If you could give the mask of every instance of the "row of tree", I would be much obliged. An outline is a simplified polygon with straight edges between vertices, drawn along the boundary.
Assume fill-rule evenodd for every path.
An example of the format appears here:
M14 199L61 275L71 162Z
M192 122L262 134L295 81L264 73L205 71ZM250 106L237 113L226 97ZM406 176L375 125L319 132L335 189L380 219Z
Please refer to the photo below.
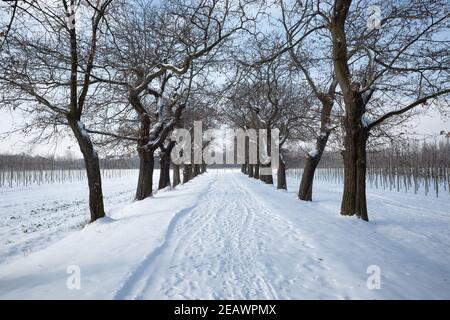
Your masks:
M371 188L409 192L417 194L420 190L427 195L432 192L438 197L443 193L445 197L446 192L450 192L450 141L448 138L438 141L434 138L420 142L412 140L408 140L394 144L388 148L368 152L367 181ZM328 182L343 183L344 179L344 168L341 155L337 152L326 152L318 168L316 179ZM303 170L303 162L307 160L303 158L301 162L293 161L291 163L289 174L297 178L302 176Z
M89 182L91 221L104 217L104 211L99 152L124 154L136 150L139 157L139 176L135 199L141 200L152 195L155 157L159 157L161 172L159 187L170 185L170 156L175 144L169 137L176 130L182 128L193 131L193 121L202 120L204 130L225 125L237 129L266 129L268 134L276 128L281 132L281 147L286 149L299 141L313 145L308 151L299 192L300 200L312 200L314 175L324 153L330 145L341 149L344 161L344 188L341 215L354 215L368 221L365 190L367 165L367 150L399 135L405 120L430 107L446 112L449 106L450 76L449 4L447 0L420 1L318 0L284 0L274 1L238 0L171 0L154 2L149 0L66 0L44 1L25 0L1 3L3 29L0 50L0 107L21 112L25 121L20 130L35 137L35 142L70 133L81 150ZM206 169L204 165L187 163L182 167L174 165L173 185L187 181ZM260 175L260 167L270 167L267 163L251 164L248 160L241 171L273 184L272 175ZM282 151L278 179L279 188L286 188L285 163ZM367 9L374 5L382 9L382 16L368 16ZM202 141L196 148L206 149L211 141Z
M166 178L159 186L167 184L167 156L174 144L167 138L175 128L193 126L188 120L196 117L206 103L201 95L211 61L224 43L251 25L254 19L246 14L253 1L222 1L216 0L155 2L144 0L130 2L118 0L64 0L39 2L28 0L2 3L2 10L9 12L11 17L3 34L0 56L0 106L24 113L25 125L21 130L25 133L37 133L39 140L49 139L55 135L71 133L81 150L88 179L91 222L105 216L98 150L117 148L123 151L133 146L139 155L139 177L135 199L141 200L152 195L154 162L155 152L159 151L162 169L161 176ZM204 166L186 166L183 177L184 183L201 172ZM180 181L179 168L175 168L175 185ZM182 120L182 113L188 109L192 112Z
M76 158L73 154L69 153L62 157L53 157L31 156L24 154L18 155L4 154L0 154L0 187L28 186L36 184L39 185L51 183L61 183L79 181L84 181L87 179L83 161ZM138 168L138 159L135 157L114 157L111 156L100 159L100 164L102 177L113 178L120 177L133 172L129 169L134 169Z
M241 127L255 126L254 121L273 128L279 126L278 118L291 139L315 140L315 145L308 150L299 192L299 199L308 201L312 200L314 175L333 133L333 145L340 149L343 157L344 175L344 189L341 210L341 215L355 215L364 220L369 221L366 199L367 152L390 140L395 140L405 134L406 122L430 108L438 110L446 117L449 109L450 77L449 1L396 1L334 0L330 1L280 1L275 4L276 14L267 18L268 24L279 26L274 30L256 36L238 57L247 68L246 73L250 80L242 83L240 72L227 85L234 85L244 103L233 98L242 114L238 116L236 111L231 112L230 122ZM250 165L242 170L252 176L258 176L258 169ZM278 110L291 110L291 102L283 96L294 98L294 112L287 114ZM295 94L284 83L294 88ZM291 122L296 130L289 129ZM242 111L243 103L248 106Z

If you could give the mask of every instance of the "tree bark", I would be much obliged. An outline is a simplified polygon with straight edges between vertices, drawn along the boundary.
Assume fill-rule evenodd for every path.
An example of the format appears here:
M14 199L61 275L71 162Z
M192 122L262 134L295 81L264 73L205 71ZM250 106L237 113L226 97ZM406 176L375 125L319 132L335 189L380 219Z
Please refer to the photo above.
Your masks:
M142 200L148 197L152 196L152 189L154 165L154 154L155 150L161 147L173 128L175 127L176 123L179 119L184 108L184 105L178 105L174 115L176 121L161 127L158 132L153 132L152 140L156 142L150 143L150 127L151 121L149 115L140 101L139 97L136 93L130 92L129 97L130 104L134 107L139 116L140 127L139 130L139 137L137 145L137 149L140 160L140 165L138 183L136 194L136 200Z
M330 122L331 112L334 104L333 97L321 96L320 99L322 101L321 120L321 132L319 136L316 141L316 154L312 155L308 154L306 160L300 185L299 192L299 199L305 201L313 201L313 186L315 173L318 166L321 160L330 136L331 131L330 127Z
M258 180L259 180L260 176L259 171L259 166L260 166L259 164L255 164L254 166L254 170L253 177L254 178Z
M170 176L171 158L171 153L174 147L175 147L175 143L174 141L170 141L167 146L161 145L160 148L161 152L160 153L160 175L158 189L160 190L165 188L171 186Z
M343 153L344 161L344 187L342 204L341 209L341 214L347 216L351 216L355 215L365 221L369 221L367 209L366 196L366 148L368 136L368 132L364 129L356 130L352 130L348 123L346 123L345 130L345 149Z
M261 174L261 172L259 172L259 180L265 183L266 181L266 176ZM264 165L261 164L260 167L261 169L261 167L264 168Z
M250 149L250 140L248 136L245 136L244 153L244 164L242 164L242 173L247 175L251 177L253 174L254 173L249 171L254 169L252 167L251 169L250 160L250 153L249 155Z
M286 164L280 151L279 162L279 167L277 171L277 189L282 190L287 190L286 173Z
M154 150L148 149L149 136L150 128L150 119L147 113L140 113L139 116L140 125L139 132L139 139L137 145L137 149L140 163L139 168L139 174L137 187L135 199L139 201L152 196L153 187L154 155ZM139 101L135 96L130 97L130 101L132 105L140 105Z
M319 161L316 157L312 157L309 155L307 155L306 161L301 181L299 193L299 199L305 201L312 201L312 196L313 186L315 171Z
M88 182L89 190L89 203L91 222L93 222L101 218L105 217L104 203L102 189L102 181L99 160L98 156L88 135L80 125L80 121L68 118L68 122L78 142L81 151L83 155Z
M165 188L171 185L170 176L170 166L171 162L170 157L170 153L168 156L165 152L161 152L160 157L160 175L158 189L160 190Z
M136 193L135 199L139 201L152 196L152 191L154 164L154 151L146 151L141 149L138 153L140 162L139 171L138 183Z
M273 179L273 175L271 174L267 175L266 174L265 182L266 184L270 184L273 185L274 183ZM271 165L269 165L269 168L271 168Z
M197 177L200 173L200 166L202 166L198 164L194 164L193 169L192 177L193 175L193 177Z
M253 178L254 176L254 166L253 164L249 164L248 166L248 170L247 173L250 178Z
M191 180L192 169L192 165L190 164L185 164L183 168L183 185Z
M343 119L343 126L345 134L344 139L344 149L343 153L344 163L344 183L343 198L341 208L341 214L347 216L351 216L355 215L365 221L369 221L366 200L366 152L367 142L369 135L369 129L363 124L361 120L365 112L365 105L358 85L354 84L349 91L345 93L344 98L346 101L346 114Z
M260 165L259 158L259 136L257 136L256 149L257 155L257 159L256 163L253 167L253 178L259 180L260 178L260 174L259 169Z
M300 185L299 194L299 199L305 201L312 201L314 177L317 168L323 155L325 148L329 138L329 132L318 138L316 145L316 155L307 154L306 161Z
M270 161L269 163L265 165L265 169L266 168L270 169L270 174L265 176L264 182L267 184L271 184L272 185L274 184L272 170L272 162ZM272 131L270 127L268 127L267 130L267 154L270 159L272 155L271 153L272 145L271 147L272 142L271 140L272 132L271 134Z
M175 164L173 166L173 187L174 187L178 186L181 182L180 173L180 166Z

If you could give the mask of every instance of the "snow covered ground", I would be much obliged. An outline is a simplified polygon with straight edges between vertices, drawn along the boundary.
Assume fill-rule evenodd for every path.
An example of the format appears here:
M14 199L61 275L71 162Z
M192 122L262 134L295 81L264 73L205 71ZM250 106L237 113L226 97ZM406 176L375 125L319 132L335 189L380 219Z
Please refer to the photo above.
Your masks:
M172 191L159 192L154 199L131 203L135 182L132 176L105 187L109 217L77 231L73 226L80 225L86 215L85 203L76 204L76 199L84 200L84 188L70 185L59 186L43 191L31 189L1 193L0 298L113 299L350 299L450 299L450 196L438 198L379 190L368 190L368 201L371 224L338 215L342 186L317 182L315 188L315 203L305 203L296 199L298 181L289 179L289 192L283 192L234 171L212 170L206 174ZM49 225L28 238L18 224L9 222L10 216L17 215L32 225L31 211L43 205L49 210L41 210L39 217ZM381 289L371 291L367 285L369 267L381 270ZM67 232L51 226L54 218L66 214L78 217L80 223L67 222ZM66 283L73 275L66 273L71 266L79 266L81 290L70 290ZM67 203L70 208L63 207L60 203Z
M88 188L86 180L80 182L37 185L11 188L7 187L0 188L0 261L13 259L43 248L65 236L72 231L82 229L89 221L88 194ZM131 174L118 178L103 178L103 186L106 211L111 212L116 211L133 200L135 191L138 171L137 170ZM160 177L157 171L155 176Z

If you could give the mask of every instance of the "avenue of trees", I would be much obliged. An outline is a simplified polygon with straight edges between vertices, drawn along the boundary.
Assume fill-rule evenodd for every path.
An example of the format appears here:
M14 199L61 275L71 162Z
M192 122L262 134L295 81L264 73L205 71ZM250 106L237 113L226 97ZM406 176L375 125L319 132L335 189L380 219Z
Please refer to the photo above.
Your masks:
M263 148L251 137L247 137L245 162L241 168L243 174L287 190L285 154L294 143L304 146L306 154L298 194L300 201L314 200L313 184L317 169L327 150L339 150L343 167L343 194L341 214L369 221L366 197L368 162L367 154L408 134L407 123L430 110L438 111L444 117L448 116L450 99L450 3L446 0L421 1L417 0L374 1L368 0L287 0L267 1L245 0L136 0L25 0L2 2L0 6L0 109L21 113L24 121L17 130L34 143L70 136L81 150L89 188L89 202L91 222L105 216L99 154L138 154L139 174L136 191L136 201L153 196L153 172L157 160L161 169L158 189L185 183L206 171L206 165L186 162L183 166L172 164L171 156L175 143L171 140L172 132L182 128L192 131L194 121L202 121L204 131L211 128L253 129L280 130L280 164L276 176L261 174L261 168L269 168L271 163L251 162L250 147ZM212 144L206 139L195 147L206 151Z

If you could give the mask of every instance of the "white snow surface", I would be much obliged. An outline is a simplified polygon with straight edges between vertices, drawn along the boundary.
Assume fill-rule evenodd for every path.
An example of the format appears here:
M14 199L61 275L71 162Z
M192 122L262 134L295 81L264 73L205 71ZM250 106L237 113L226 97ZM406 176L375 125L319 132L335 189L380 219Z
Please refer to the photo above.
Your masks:
M315 186L315 202L307 203L296 200L297 180L289 179L289 192L280 191L235 171L211 170L210 172L172 190L161 191L153 198L138 202L129 203L136 181L122 178L123 203L108 207L109 217L78 230L64 232L55 239L50 236L35 236L41 243L28 253L17 254L4 246L4 239L20 239L20 230L7 230L8 224L4 224L9 215L2 203L13 203L19 192L2 192L0 271L0 298L45 299L348 299L450 299L450 198L448 194L438 198L379 190L368 190L369 215L373 221L366 223L355 218L338 216L342 186L318 181ZM67 268L73 265L79 266L81 271L81 290L69 290L66 284L68 277ZM379 266L381 273L381 290L369 290L367 268L374 265ZM69 185L64 188L54 187L46 198L58 199L58 191L77 197L78 190ZM22 193L25 208L34 206L33 197L43 197L38 190L28 189ZM76 206L68 212L86 214L85 210ZM63 210L55 203L55 212L48 213L49 218Z
M317 146L314 146L311 151L308 152L309 156L312 158L316 157L319 153L316 147Z
M361 118L361 122L363 126L364 127L366 128L370 126L371 122L368 117L367 113L364 113Z
M69 183L59 183L10 188L6 187L0 189L0 261L15 259L45 247L62 238L71 232L82 229L89 221L88 192L87 180ZM103 177L103 189L105 205L107 212L115 212L132 201L135 194L138 172L137 170L121 177L111 178ZM155 176L160 177L157 170Z

